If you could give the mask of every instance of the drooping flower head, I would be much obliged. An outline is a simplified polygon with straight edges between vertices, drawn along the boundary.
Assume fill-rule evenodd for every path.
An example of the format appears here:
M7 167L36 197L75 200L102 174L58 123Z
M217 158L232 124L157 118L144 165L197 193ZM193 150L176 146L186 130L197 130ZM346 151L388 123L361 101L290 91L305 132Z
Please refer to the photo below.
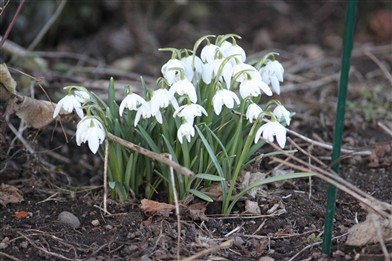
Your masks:
M276 121L269 121L261 126L257 131L255 135L255 139L254 141L256 144L259 140L262 134L263 139L271 143L274 141L275 136L278 143L281 148L284 148L286 141L286 133L287 131L285 127L278 122Z
M247 120L251 123L253 123L253 120L257 120L260 115L263 111L260 107L260 106L254 103L252 103L248 106L247 110L246 115Z
M213 105L215 113L218 115L221 113L223 105L224 105L231 110L234 106L234 101L236 104L240 104L240 103L239 99L235 93L229 90L223 89L222 90L218 90L213 97L212 100Z
M283 105L279 105L274 109L273 113L278 120L280 122L284 120L288 126L289 124L290 126L291 116L290 118L290 113Z
M80 106L82 106L79 100L72 94L68 94L59 101L56 106L53 114L53 118L56 118L59 114L61 110L63 110L67 113L71 113L75 110L80 119L84 117L84 113Z
M187 79L182 79L180 80L179 80L172 85L169 91L170 96L173 97L176 92L179 96L187 95L191 102L196 103L197 101L197 96L195 88L193 84Z
M192 124L193 126L193 121L195 117L200 117L203 113L205 116L209 116L208 115L206 111L201 105L197 104L187 104L182 106L181 106L174 112L173 117L179 117L184 118L186 122Z
M90 149L94 154L96 153L98 149L100 144L105 140L105 131L103 126L102 123L95 118L87 116L86 116L77 124L76 139L77 145L80 146L82 142L83 143L88 142L88 145Z
M186 138L188 142L188 144L191 140L191 136L192 138L195 134L195 130L192 124L185 122L179 128L177 132L177 137L181 144L183 143L183 137L187 137Z
M260 73L263 81L267 84L271 84L272 88L275 93L279 95L280 93L280 82L283 82L283 77L284 69L283 67L278 61L274 60L275 61L268 60L265 66L260 69Z
M119 107L119 112L120 116L122 116L125 108L129 109L130 110L137 110L140 105L145 104L146 104L146 101L139 95L134 93L130 93L124 98Z
M161 71L163 76L167 81L169 85L171 85L180 79L181 75L185 73L185 66L183 62L177 59L170 59L169 61L162 66Z

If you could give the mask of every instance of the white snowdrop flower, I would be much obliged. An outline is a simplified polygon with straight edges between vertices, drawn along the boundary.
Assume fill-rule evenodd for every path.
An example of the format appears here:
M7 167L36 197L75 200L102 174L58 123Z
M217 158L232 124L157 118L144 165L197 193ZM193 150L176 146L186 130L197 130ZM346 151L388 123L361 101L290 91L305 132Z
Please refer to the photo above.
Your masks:
M290 113L283 105L279 105L274 109L273 113L278 120L279 121L281 122L283 120L288 124L286 125L290 125L291 117L290 118Z
M254 79L258 80L259 78L261 81L261 77L259 73L255 67L251 65L245 63L241 63L234 66L233 67L232 76L235 77L233 76L237 77L236 80L238 82L242 82L249 79Z
M224 59L216 59L213 64L213 76L218 77L220 82L226 81L227 89L230 89L232 73L232 64ZM224 62L223 68L221 69L221 67Z
M189 80L193 82L200 80L202 74L203 68L203 64L200 58L197 56L190 55L190 56L183 57L181 60L183 63L185 67L185 77Z
M74 93L76 99L82 104L83 104L90 100L90 96L88 92L80 90L75 90Z
M281 148L284 148L286 141L286 133L287 131L285 127L278 122L276 121L271 121L261 126L257 131L255 137L255 142L256 144L259 140L261 136L262 133L263 135L263 139L264 139L268 142L272 143L274 140L274 136L275 136L278 143Z
M122 118L122 116L125 108L126 108L130 110L137 110L138 108L141 104L146 104L146 101L139 95L134 93L130 93L124 98L120 104L119 109L119 113Z
M220 49L225 56L227 56L226 54L228 49L232 46L232 43L226 40L227 41L222 42L220 46Z
M155 117L158 123L162 124L163 121L161 112L159 110L154 114L152 113L151 108L151 101L149 101L145 103L147 104L142 104L138 109L135 116L134 124L135 128L139 122L141 118L145 119L149 118L153 116Z
M151 105L151 111L152 115L156 115L160 108L164 108L168 107L170 103L171 103L176 110L178 108L178 104L176 99L175 99L173 95L170 95L169 91L166 89L157 89L159 90L155 90L152 94L150 105Z
M233 58L238 60L239 62L244 63L246 59L246 54L243 48L240 46L236 44L232 45L234 44L229 43L230 45L225 48L223 52L224 52L225 56L228 57L234 55L235 55ZM222 46L221 47L222 49Z
M262 78L263 81L267 84L271 84L272 88L275 93L279 95L280 93L280 82L283 82L283 77L284 69L282 65L277 61L276 60L274 61L268 60L265 66L260 69L260 74Z
M209 84L210 84L212 79L214 66L213 67L213 63L207 63L203 65L202 72L202 79L204 83Z
M105 139L105 132L104 128L101 123L101 122L94 118L90 117L85 117L77 124L76 139L77 145L80 146L82 142L83 143L89 142L88 143L88 145L91 151L95 154L98 150L99 146Z
M222 107L224 104L227 108L232 109L234 106L234 102L238 104L240 103L239 99L235 93L229 90L224 89L222 90L218 90L213 97L212 101L215 113L218 115L222 112Z
M219 46L212 44L207 44L206 47L205 45L201 51L200 57L201 55L201 60L205 63L212 63L215 59L217 52L221 50L220 49Z
M186 122L192 124L193 126L193 121L196 116L199 117L203 114L206 116L208 116L208 114L204 108L201 105L197 104L189 104L181 106L174 112L173 117L179 117L184 118Z
M53 118L56 118L62 109L66 112L69 113L70 113L74 110L80 118L83 118L84 117L84 113L82 109L81 108L81 104L77 98L73 95L72 94L68 94L59 101L56 106L53 114Z
M186 95L188 96L191 102L196 103L197 101L197 96L196 91L194 86L190 81L186 79L181 79L183 80L179 80L172 85L169 91L170 96L173 97L175 93L176 93L181 96Z
M247 120L251 123L253 123L253 120L257 120L257 119L259 116L263 111L260 107L260 106L254 103L253 103L249 105L247 109L246 116Z
M162 66L161 71L163 76L167 81L169 84L170 85L171 85L178 80L179 80L182 73L185 73L185 67L184 63L177 59L170 59L169 61Z
M240 94L243 99L244 99L249 96L256 97L260 95L262 90L266 95L271 96L272 92L268 85L264 83L261 79L248 79L240 83L239 88Z
M191 140L191 136L192 138L195 134L195 130L192 124L185 122L179 128L177 132L177 137L181 144L183 143L183 137L187 137L186 138L188 142L188 144Z

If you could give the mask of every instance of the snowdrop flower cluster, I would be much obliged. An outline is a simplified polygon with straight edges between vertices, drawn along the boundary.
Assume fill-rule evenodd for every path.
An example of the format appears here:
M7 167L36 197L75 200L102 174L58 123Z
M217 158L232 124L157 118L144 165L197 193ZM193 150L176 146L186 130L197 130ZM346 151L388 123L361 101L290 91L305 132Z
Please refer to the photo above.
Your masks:
M103 142L111 134L155 152L171 154L176 162L200 175L196 179L183 179L180 174L176 182L180 198L190 193L205 200L213 200L196 189L204 184L203 178L221 182L223 194L222 213L230 212L229 204L236 180L246 163L251 161L250 151L257 151L263 144L260 139L270 143L275 142L282 148L286 145L286 126L290 126L291 114L272 94L279 95L284 77L284 67L277 61L278 53L268 53L258 61L248 61L246 51L236 42L241 38L234 34L216 36L205 36L196 41L193 49L164 48L159 50L171 52L171 57L161 67L161 76L156 81L154 86L149 86L143 80L144 95L133 92L130 86L126 87L124 98L118 106L114 98L116 92L113 79L110 79L107 102L82 87L74 86L68 87L68 94L57 103L53 116L55 118L60 114L76 112L81 120L77 125L76 138L77 144L87 143L92 152L96 153ZM144 196L157 190L153 184L162 184L171 192L169 169L163 165L117 144L111 138L108 143L108 173L115 185L111 187L124 200L129 190L136 192L143 188ZM211 179L211 175L219 176ZM158 177L151 174L159 173Z
M162 77L159 89L152 92L150 101L145 100L137 94L128 94L121 103L119 112L121 117L125 109L137 111L133 125L137 126L141 118L147 119L154 116L158 123L162 124L162 117L161 110L172 105L174 110L173 117L181 118L181 125L178 129L177 138L182 144L185 136L188 143L195 134L194 121L196 117L208 116L213 111L206 107L211 106L215 115L220 116L224 107L230 110L237 108L241 103L258 99L261 95L272 96L273 92L280 94L280 82L283 82L284 67L275 59L275 53L268 54L258 68L250 63L246 63L246 53L242 47L238 45L236 41L239 37L235 35L219 36L215 44L210 42L209 37L205 37L195 44L194 50L179 50L171 48L161 50L172 52L172 57L161 68ZM275 136L281 140L287 136L281 131L269 132L264 130L278 126L281 122L290 125L290 113L278 101L270 119L274 124L266 124L258 133L264 132L263 138L269 141L273 141L270 136ZM260 117L266 117L268 113L263 114L263 109L256 104L251 102L246 113L246 117L251 124ZM201 85L206 85L214 92L211 100L211 104L200 103L200 99L205 98L201 93ZM197 49L202 40L207 42L200 52L200 57L196 56ZM284 142L278 142L280 146L284 146Z

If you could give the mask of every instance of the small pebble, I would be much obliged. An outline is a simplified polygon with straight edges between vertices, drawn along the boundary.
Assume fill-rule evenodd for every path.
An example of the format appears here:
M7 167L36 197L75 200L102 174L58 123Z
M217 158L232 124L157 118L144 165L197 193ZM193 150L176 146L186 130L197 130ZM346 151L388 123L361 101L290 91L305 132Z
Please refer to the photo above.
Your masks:
M110 230L114 229L113 228L113 226L111 225L105 225L105 229Z
M73 228L78 228L80 225L81 224L78 218L73 214L67 211L64 211L59 214L58 219L59 222L67 225Z
M91 223L93 226L97 226L101 224L100 223L98 219L94 219L96 220L92 220Z

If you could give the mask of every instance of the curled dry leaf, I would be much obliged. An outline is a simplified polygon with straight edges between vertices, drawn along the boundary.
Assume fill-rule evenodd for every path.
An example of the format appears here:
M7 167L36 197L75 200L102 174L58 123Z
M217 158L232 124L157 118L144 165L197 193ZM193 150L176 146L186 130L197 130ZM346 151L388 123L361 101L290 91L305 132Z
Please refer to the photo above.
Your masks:
M263 180L267 177L265 173L257 172L253 172L246 171L248 172L242 172L239 178L240 182L239 186L240 190L245 189L256 182ZM248 191L247 193L251 198L255 198L258 193L262 193L265 192L265 186L258 186Z
M168 204L146 199L142 199L144 200L141 200L141 204L140 207L143 212L148 215L155 215L167 217L171 214L174 213L175 207L174 205Z
M4 206L10 203L19 203L23 201L23 197L22 194L17 187L10 185L5 184L1 184L0 189L0 204L4 205Z
M16 115L21 119L25 121L28 126L39 129L47 125L53 121L53 113L55 106L55 104L51 102L43 100L38 100L24 96L21 103L17 103L15 106Z
M346 242L347 245L356 246L363 246L369 244L375 243L392 237L392 224L391 220L384 219L373 213L367 215L367 219L363 222L355 225L348 230L348 236Z
M16 93L16 83L14 79L11 76L5 63L2 64L0 64L0 101L3 102L8 102Z
M169 217L170 215L175 213L175 206L170 204L164 203L159 202L147 199L143 199L141 202L140 209L147 215L154 216ZM198 203L187 206L181 204L179 205L180 209L181 216L185 218L190 218L194 220L209 220L205 215L205 207L202 203Z
M208 219L208 218L205 214L206 208L204 204L202 203L196 203L188 206L190 218L194 220L198 220L207 221Z

